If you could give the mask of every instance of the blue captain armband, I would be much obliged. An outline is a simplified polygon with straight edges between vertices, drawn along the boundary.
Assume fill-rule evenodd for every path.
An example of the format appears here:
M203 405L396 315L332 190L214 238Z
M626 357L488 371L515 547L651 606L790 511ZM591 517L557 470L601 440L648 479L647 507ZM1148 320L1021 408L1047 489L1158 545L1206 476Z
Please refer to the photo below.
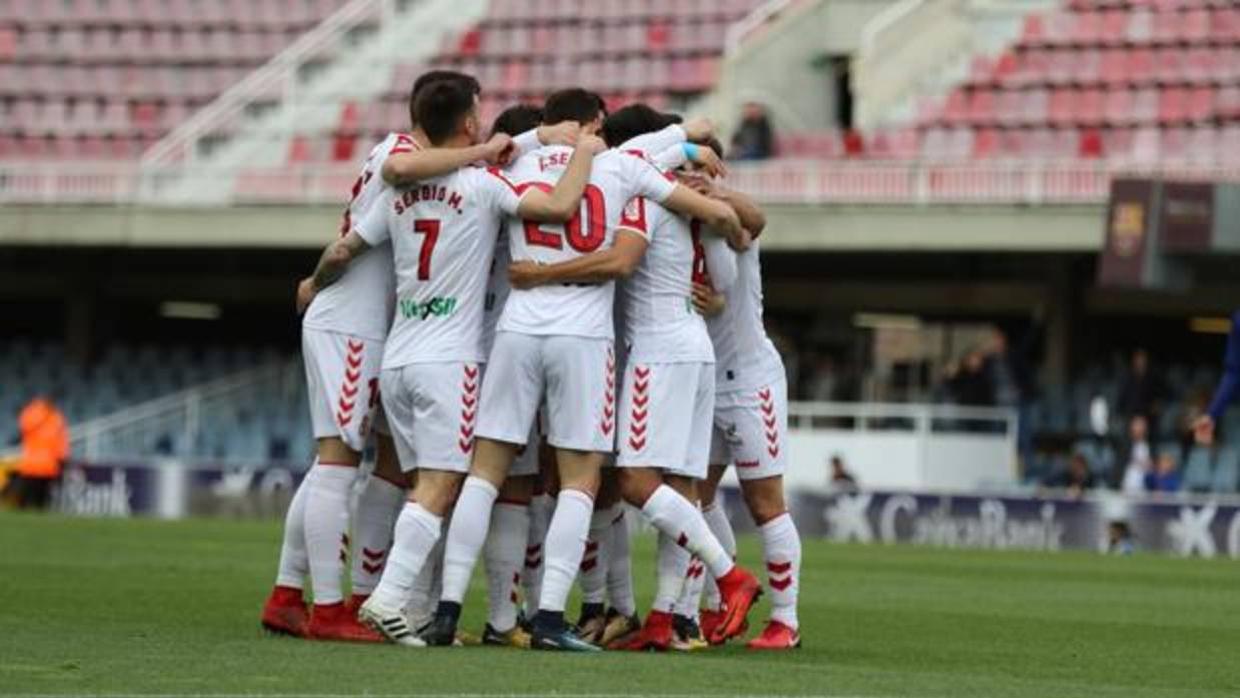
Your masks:
M687 160L691 162L696 162L699 150L699 146L693 143L687 142L682 144L683 152Z

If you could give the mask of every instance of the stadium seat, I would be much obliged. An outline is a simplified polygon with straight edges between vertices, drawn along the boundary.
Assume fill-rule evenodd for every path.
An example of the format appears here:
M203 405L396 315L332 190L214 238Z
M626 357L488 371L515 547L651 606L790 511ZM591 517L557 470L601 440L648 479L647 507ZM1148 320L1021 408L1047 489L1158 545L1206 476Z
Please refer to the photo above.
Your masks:
M1215 469L1212 485L1212 492L1223 494L1232 494L1240 490L1240 450L1233 448L1225 448L1220 450Z
M1210 449L1203 447L1194 447L1189 453L1183 468L1183 486L1185 490L1195 492L1209 492L1214 485L1213 458Z

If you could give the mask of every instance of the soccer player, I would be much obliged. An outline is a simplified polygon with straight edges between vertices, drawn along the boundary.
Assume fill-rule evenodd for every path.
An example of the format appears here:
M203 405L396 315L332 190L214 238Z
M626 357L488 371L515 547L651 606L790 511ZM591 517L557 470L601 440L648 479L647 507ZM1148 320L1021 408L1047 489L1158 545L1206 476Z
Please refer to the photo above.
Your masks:
M578 259L539 267L527 263L513 265L514 285L576 282L601 278L627 277L623 290L629 359L624 378L619 416L619 482L626 501L642 510L660 530L658 585L654 605L639 636L628 646L632 649L669 649L674 642L673 614L690 562L688 529L709 530L696 507L695 481L706 477L714 388L714 358L705 324L692 305L692 279L703 274L705 253L699 232L692 230L690 221L670 213L658 205L635 198L627 208L613 247ZM609 117L606 132L610 145L625 138L624 151L633 148L629 136L665 125L649 121L662 115L642 105L633 105ZM745 576L713 537L705 533L696 551L726 588ZM728 638L738 632L744 620L744 601L732 600L732 617L726 629L715 629ZM748 235L742 231L731 240L740 248L748 244Z
M1224 371L1213 397L1206 411L1194 424L1194 431L1197 442L1206 445L1213 443L1215 427L1229 406L1240 392L1240 311L1233 313L1231 329L1224 354Z
M262 611L262 625L272 632L323 639L378 641L382 638L355 621L355 608L374 585L386 557L393 523L407 486L379 412L378 369L392 314L394 276L390 251L383 249L362 256L336 284L320 293L308 278L298 286L298 310L303 312L303 356L307 374L309 403L317 449L316 459L293 498L287 513L277 582ZM411 91L413 134L391 133L371 150L355 183L341 226L341 236L374 205L384 187L378 174L387 159L418 148L418 130L412 104L421 88L435 79L453 79L477 94L478 84L472 77L447 71L435 71L419 77ZM373 427L376 433L377 464L360 495L354 524L357 554L353 560L353 604L345 605L340 581L343 562L347 557L348 499L367 436ZM308 573L312 579L315 606L308 618L301 588Z
M531 623L533 648L592 651L598 648L578 638L562 617L567 596L582 559L601 463L615 439L614 352L612 345L612 283L599 281L512 291L503 310L482 395L473 464L458 501L447 539L442 597L435 621L422 637L432 644L451 644L466 587L487 532L491 508L518 447L527 442L529 426L544 395L546 399L548 441L555 449L561 489L546 535L540 609ZM579 257L605 246L615 234L625 202L639 195L706 219L726 230L740 226L732 210L664 179L647 161L611 150L596 159L580 214L562 226L543 226L531 221L509 220L514 258L551 262ZM544 107L544 124L577 121L585 134L597 133L602 117L602 99L580 88L551 94ZM562 176L569 151L547 146L522 157L511 171L524 188L547 188Z
M787 465L787 397L786 376L780 356L766 334L762 319L762 295L759 245L756 239L748 251L736 255L736 281L725 290L722 311L707 320L716 356L716 393L709 476L701 491L704 513L713 533L735 555L735 538L723 507L716 499L718 484L727 466L735 465L744 501L760 532L772 601L772 616L762 633L747 644L752 649L788 649L800 646L797 612L801 550L800 538L785 501L782 477ZM766 223L760 210L747 196L704 178L695 181L700 192L732 204L750 229L760 233ZM712 630L727 617L717 590L708 583L708 609L702 613L702 627L708 638L718 638Z
M539 454L536 431L531 431L532 446L521 451L502 487L494 510L483 555L487 572L489 598L488 619L481 638L483 644L529 647L529 635L518 623L518 587L522 582L537 581L539 571L535 565L527 580L522 579L521 570L528 535L540 522L542 531L550 512L536 518L531 510L539 474ZM414 185L419 179L444 175L493 152L502 137L511 137L511 150L503 149L502 156L510 162L522 153L548 144L575 145L579 133L579 126L568 121L552 126L540 126L542 113L540 108L528 105L514 105L499 115L492 127L492 140L481 146L454 149L428 148L387 159L383 171L384 179L394 185ZM484 326L481 355L488 356L492 345L499 314L509 292L507 273L509 250L506 227L500 226L484 304ZM442 539L433 556L436 564L425 566L418 581L418 595L437 602L437 593L422 594L422 587L430 588L439 583L442 570ZM409 614L416 628L430 621L434 606L424 609L420 604L417 612ZM541 548L542 533L533 536Z
M419 471L415 487L396 523L393 548L378 586L359 610L359 618L396 644L419 646L424 644L411 630L403 609L411 595L413 584L440 536L443 519L454 502L474 447L473 438L483 358L481 348L486 287L501 216L508 214L542 222L564 222L575 213L589 174L592 156L605 148L598 139L583 139L568 161L563 180L550 193L535 189L521 193L497 172L470 166L398 191L388 189L375 207L322 261L315 275L325 283L341 273L353 256L390 239L396 262L397 308L383 358L382 397L403 469ZM450 81L442 81L426 87L416 100L419 123L433 146L456 148L477 143L480 128L475 94Z

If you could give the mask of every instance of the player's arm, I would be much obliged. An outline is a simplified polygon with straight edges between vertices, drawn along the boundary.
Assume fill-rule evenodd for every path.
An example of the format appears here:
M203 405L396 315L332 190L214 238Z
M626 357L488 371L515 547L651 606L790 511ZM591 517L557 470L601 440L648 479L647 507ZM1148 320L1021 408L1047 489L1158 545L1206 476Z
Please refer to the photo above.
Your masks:
M646 238L640 233L621 228L617 232L611 247L570 260L544 265L528 260L517 260L509 265L509 281L514 288L523 289L555 283L598 283L630 276L639 264L648 244Z
M701 171L711 176L725 176L727 172L722 160L718 156L713 149L686 142L681 144L672 146L659 152L652 158L652 162L663 171L672 171L678 169L687 163L692 163L698 166Z
M727 187L713 179L696 174L682 174L678 176L681 183L706 196L726 202L735 210L742 226L749 231L751 237L756 238L763 232L766 224L765 215L753 199L745 194Z
M580 140L572 155L565 171L550 193L534 188L528 189L522 197L516 215L525 220L540 222L567 222L578 211L583 193L588 181L594 156L606 150L606 144L596 136L584 136Z
M297 291L297 311L303 313L317 293L339 279L347 270L352 261L371 246L355 231L351 232L329 244L324 250L312 275L299 283Z
M740 251L748 249L751 239L748 231L742 226L735 210L725 202L707 197L683 185L677 184L669 195L660 202L666 208L686 216L700 220L708 227L724 238L733 249Z
M514 140L506 134L496 134L484 143L463 148L429 148L392 154L385 161L381 173L385 182L393 186L407 186L419 181L445 175L476 162L501 163L510 157Z

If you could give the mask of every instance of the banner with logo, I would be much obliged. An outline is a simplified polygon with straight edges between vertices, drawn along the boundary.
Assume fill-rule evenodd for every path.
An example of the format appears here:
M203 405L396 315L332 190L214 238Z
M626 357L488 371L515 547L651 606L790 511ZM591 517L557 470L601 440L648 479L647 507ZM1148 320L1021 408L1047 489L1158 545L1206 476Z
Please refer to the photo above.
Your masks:
M1080 500L1016 496L952 495L902 492L860 492L825 495L793 492L790 507L803 536L822 536L836 541L882 544L906 543L947 547L1056 551L1063 550L1111 551L1115 525L1122 525L1132 549L1209 557L1223 556L1240 559L1240 498L1188 497L1163 500L1134 500L1110 493ZM748 519L738 498L729 501L729 510L735 523Z

